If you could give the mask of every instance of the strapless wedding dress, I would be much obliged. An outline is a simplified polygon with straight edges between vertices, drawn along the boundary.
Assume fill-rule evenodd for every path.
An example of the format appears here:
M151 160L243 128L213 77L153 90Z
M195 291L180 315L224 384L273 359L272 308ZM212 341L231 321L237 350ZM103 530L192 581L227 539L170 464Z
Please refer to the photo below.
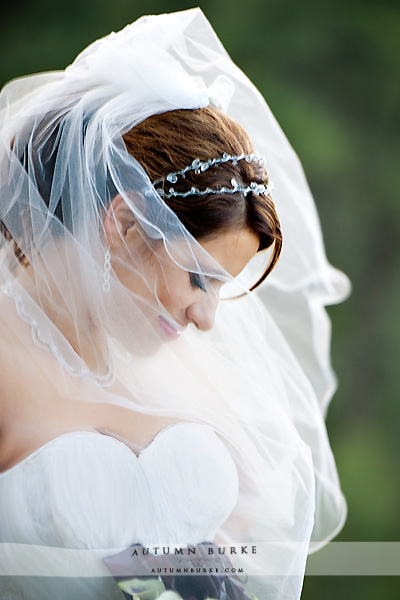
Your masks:
M112 549L118 550L136 543L145 545L170 544L187 545L214 540L217 531L233 509L238 497L238 476L234 462L226 446L209 426L196 423L177 423L164 428L137 457L123 442L109 436L93 432L75 432L65 434L49 442L16 465L0 475L0 541L3 549L22 544L44 547L104 551L105 556ZM16 565L17 572L12 576L3 569L0 585L0 600L113 600L123 597L110 576L97 554L98 577L33 577L34 564ZM43 574L43 565L39 564L39 571Z

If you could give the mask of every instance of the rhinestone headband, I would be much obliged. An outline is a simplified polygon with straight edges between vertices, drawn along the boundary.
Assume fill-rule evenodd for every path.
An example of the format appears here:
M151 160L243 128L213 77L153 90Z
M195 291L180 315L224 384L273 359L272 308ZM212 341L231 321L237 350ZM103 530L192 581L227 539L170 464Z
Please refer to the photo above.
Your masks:
M193 171L196 175L204 172L211 167L231 162L236 166L239 160L244 160L249 163L255 162L264 167L266 163L265 157L258 153L234 155L224 154L219 158L215 158L204 161L196 158L190 165L179 171L169 173L166 177L155 181L153 185L158 193L162 196L167 198L176 197L186 197L190 195L223 194L243 193L245 195L249 193L253 193L257 195L264 194L269 195L272 191L274 186L271 181L266 185L255 182L251 182L248 186L241 186L233 177L231 180L232 187L221 186L223 187L199 189L193 185L187 192L176 191L173 186L180 178L185 179L186 172ZM167 191L163 190L161 186L166 183L171 185Z

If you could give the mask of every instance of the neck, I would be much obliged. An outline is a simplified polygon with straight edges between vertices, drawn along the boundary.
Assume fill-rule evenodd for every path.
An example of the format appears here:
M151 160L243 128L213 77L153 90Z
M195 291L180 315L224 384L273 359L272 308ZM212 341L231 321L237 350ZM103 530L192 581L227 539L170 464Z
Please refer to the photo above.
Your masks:
M52 323L69 343L78 356L82 358L89 370L96 374L103 375L109 371L109 353L107 343L107 335L101 324L94 319L89 307L85 301L82 291L72 286L68 281L68 289L62 291L57 286L49 284L51 278L47 279L46 286L40 285L31 266L28 266L19 278L19 282L32 299L37 303ZM75 300L73 307L68 306L66 298Z

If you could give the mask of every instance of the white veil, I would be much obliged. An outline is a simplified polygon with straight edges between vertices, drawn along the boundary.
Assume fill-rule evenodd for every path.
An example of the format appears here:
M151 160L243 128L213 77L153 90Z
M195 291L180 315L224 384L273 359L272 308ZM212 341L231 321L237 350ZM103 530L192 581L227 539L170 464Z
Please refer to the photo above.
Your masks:
M315 549L329 541L343 525L346 509L324 423L326 409L336 385L329 358L330 324L323 306L344 300L349 287L346 277L327 263L317 214L300 163L259 92L230 59L200 9L144 18L88 46L65 71L41 74L9 83L0 96L0 218L12 240L3 239L0 265L3 291L14 300L22 324L29 325L33 338L27 342L25 329L21 326L21 342L29 349L44 377L55 381L64 398L117 405L144 413L206 423L220 435L233 455L239 474L239 500L218 534L218 543L267 543L268 549L249 559L249 571L261 576L254 592L265 598L299 598L311 533ZM257 280L266 259L258 256L234 282L186 230L172 211L166 207L141 166L127 152L121 135L151 115L176 109L205 107L212 102L244 126L257 152L267 156L267 173L276 186L273 196L284 234L283 254L275 270L258 290L239 299L220 301L214 331L203 333L190 329L172 344L163 344L151 323L155 314L166 314L151 281L147 280L140 255L130 255L132 269L142 280L155 299L145 305L111 273L109 294L102 290L105 244L103 221L110 199L120 193L142 229L143 243L151 249L160 244L172 262L181 269L226 282L226 295L241 293ZM111 362L117 385L106 386L82 358L89 342L89 355ZM14 252L14 241L34 269L35 278L27 280ZM87 341L87 313L79 308L90 306L91 318L102 330ZM70 323L71 338L67 340L55 325L60 315ZM61 370L48 370L49 354L56 358Z

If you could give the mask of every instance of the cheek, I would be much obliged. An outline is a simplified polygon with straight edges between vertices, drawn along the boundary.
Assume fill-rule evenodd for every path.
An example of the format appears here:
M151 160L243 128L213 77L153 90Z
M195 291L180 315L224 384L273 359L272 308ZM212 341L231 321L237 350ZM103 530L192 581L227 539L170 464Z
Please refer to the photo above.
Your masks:
M167 308L182 308L187 306L191 302L193 294L193 290L190 284L189 276L185 271L177 270L179 271L171 270L162 272L159 278L157 286L157 295L162 304Z
M112 267L115 274L120 283L126 288L141 297L147 299L154 298L159 275L156 263L149 258L142 260L141 264L137 263L134 265L130 256L128 259L122 260L118 258L112 261Z

